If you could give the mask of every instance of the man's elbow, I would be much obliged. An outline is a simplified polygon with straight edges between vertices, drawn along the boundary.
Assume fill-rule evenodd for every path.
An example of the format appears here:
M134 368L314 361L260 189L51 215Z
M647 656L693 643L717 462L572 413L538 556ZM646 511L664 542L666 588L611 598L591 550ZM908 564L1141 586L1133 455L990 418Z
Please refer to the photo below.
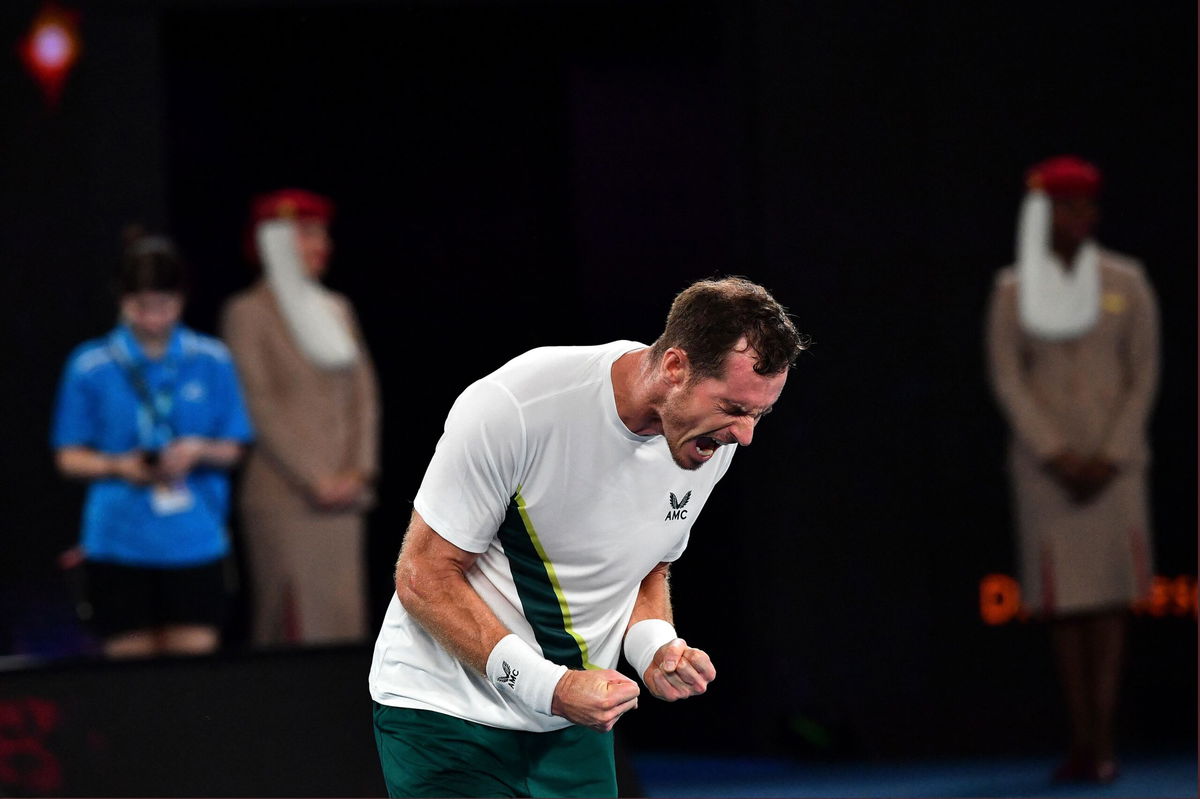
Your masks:
M422 604L423 593L417 570L410 564L402 561L397 566L395 573L395 589L398 600L408 613L418 612Z

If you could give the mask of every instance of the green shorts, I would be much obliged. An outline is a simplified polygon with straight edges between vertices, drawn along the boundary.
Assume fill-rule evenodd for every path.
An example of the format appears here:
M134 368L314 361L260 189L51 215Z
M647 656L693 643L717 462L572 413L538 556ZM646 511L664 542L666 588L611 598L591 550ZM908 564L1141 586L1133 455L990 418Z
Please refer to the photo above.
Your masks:
M603 733L575 725L554 732L530 732L494 728L434 712L374 704L374 733L389 797L616 797L617 790L612 732Z

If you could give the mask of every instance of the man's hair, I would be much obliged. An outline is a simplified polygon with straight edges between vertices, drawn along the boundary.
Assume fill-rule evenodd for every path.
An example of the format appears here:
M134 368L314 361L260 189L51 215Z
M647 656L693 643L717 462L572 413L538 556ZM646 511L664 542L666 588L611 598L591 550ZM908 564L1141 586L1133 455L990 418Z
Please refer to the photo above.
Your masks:
M800 352L808 347L809 339L798 332L790 316L765 288L742 277L732 276L720 279L698 281L680 292L672 303L663 332L650 348L653 362L660 362L667 349L675 347L686 352L695 379L723 376L726 357L744 336L756 359L753 370L760 375L775 375L793 366Z

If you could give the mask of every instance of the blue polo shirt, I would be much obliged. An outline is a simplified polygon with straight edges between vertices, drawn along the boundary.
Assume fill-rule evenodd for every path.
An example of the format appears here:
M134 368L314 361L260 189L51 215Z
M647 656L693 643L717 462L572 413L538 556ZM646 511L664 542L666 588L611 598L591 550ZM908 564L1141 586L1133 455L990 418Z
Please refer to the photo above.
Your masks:
M105 337L85 342L71 354L61 380L53 422L52 447L84 446L112 456L136 450L160 451L172 438L190 436L247 442L254 436L230 353L221 341L178 325L162 358L149 360L128 327L122 324ZM152 495L154 489L113 478L94 480L89 487L83 512L81 546L87 559L140 566L181 567L209 562L228 554L229 540L226 525L229 509L230 481L228 470L199 466L186 477L184 489L191 494L190 505L164 512Z

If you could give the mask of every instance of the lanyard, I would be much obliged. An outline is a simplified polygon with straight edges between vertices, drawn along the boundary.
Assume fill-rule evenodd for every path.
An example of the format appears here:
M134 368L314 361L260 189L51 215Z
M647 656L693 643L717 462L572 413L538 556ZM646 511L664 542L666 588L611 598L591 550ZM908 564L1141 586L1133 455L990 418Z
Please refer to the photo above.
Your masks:
M173 359L168 356L165 363L167 379L157 391L152 389L143 369L133 361L126 342L117 338L115 334L109 343L110 353L137 395L139 403L138 415L140 444L146 449L159 450L176 437L169 417L173 408L177 378L177 367Z

